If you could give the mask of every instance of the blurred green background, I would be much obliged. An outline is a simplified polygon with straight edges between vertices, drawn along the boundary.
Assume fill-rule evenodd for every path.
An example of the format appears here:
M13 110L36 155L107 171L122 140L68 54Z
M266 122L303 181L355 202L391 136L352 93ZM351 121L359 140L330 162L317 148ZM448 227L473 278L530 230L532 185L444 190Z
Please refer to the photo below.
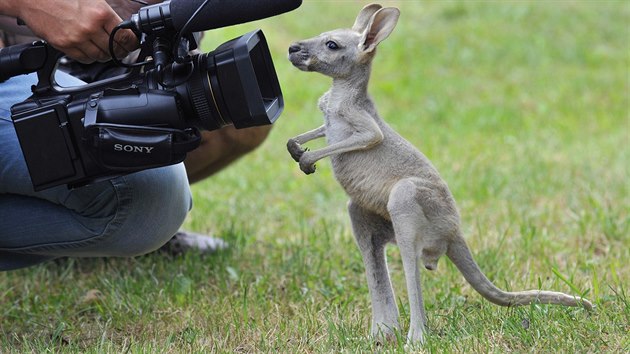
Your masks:
M369 89L382 117L431 159L451 188L460 208L464 233L481 268L498 286L512 290L542 288L584 295L598 304L598 310L590 315L581 309L534 305L510 310L487 303L469 287L449 262L443 260L435 273L423 272L425 300L429 318L428 352L629 352L630 309L626 293L630 274L629 160L630 6L621 1L382 1L383 5L399 7L402 14L394 33L379 46ZM0 351L167 352L332 352L420 350L404 347L404 332L396 342L378 346L368 339L371 312L361 259L353 241L345 208L348 200L333 178L329 162L320 160L316 174L305 176L286 152L285 140L323 123L316 101L329 87L331 79L297 70L285 59L289 43L340 27L350 27L365 1L306 1L298 10L275 18L208 32L203 44L206 51L251 29L263 28L270 45L286 102L285 110L264 145L225 171L192 187L195 206L186 222L187 229L223 237L233 245L229 251L207 257L196 254L174 257L154 254L130 260L68 260L10 273L0 273ZM400 259L395 246L387 250L404 330L408 327L408 308ZM104 295L96 301L82 301L89 289L97 289ZM307 144L312 148L323 147L324 141Z

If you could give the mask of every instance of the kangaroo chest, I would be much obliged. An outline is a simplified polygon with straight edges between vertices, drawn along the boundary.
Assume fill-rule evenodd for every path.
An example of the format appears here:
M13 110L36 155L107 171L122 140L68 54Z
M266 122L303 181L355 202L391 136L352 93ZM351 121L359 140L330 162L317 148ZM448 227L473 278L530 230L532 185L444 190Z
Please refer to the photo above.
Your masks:
M335 154L330 156L334 175L336 179L354 203L362 207L389 219L387 208L388 198L396 178L387 171L387 167L382 165L382 160L386 158L387 143L384 141L374 147ZM320 101L320 108L323 112L326 130L326 139L329 146L337 144L341 144L357 132L349 119L347 106L329 104L325 96Z

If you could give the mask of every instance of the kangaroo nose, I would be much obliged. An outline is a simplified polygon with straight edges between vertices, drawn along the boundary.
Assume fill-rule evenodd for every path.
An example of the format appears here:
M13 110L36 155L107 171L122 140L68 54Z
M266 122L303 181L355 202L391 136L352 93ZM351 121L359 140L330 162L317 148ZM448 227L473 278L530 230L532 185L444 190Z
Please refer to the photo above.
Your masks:
M298 52L302 49L301 48L298 44L292 44L289 48L288 50L290 55L291 54L297 52Z

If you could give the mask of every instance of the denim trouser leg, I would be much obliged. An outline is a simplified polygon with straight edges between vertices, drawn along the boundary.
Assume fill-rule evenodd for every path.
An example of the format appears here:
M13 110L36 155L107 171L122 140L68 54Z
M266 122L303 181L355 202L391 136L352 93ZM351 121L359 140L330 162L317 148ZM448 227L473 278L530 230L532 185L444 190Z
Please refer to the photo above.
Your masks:
M192 203L186 173L182 164L147 170L71 190L64 185L34 193L26 165L10 118L10 105L21 101L30 95L30 85L37 81L33 74L13 78L0 84L0 270L14 269L27 266L60 256L90 257L95 256L131 256L146 253L158 248L172 237L182 223Z

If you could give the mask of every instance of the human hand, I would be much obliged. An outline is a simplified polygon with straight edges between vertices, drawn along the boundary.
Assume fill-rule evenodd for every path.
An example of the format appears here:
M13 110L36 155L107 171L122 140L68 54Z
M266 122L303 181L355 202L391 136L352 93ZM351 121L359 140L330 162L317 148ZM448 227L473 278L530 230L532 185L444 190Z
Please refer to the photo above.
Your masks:
M105 0L49 0L45 1L33 0L20 0L16 10L15 16L21 18L36 36L44 39L50 44L70 57L82 63L90 63L96 61L106 61L110 59L109 48L109 36L112 31L122 20ZM138 46L137 39L131 30L121 30L116 33L115 39L114 52L117 57L124 57Z

